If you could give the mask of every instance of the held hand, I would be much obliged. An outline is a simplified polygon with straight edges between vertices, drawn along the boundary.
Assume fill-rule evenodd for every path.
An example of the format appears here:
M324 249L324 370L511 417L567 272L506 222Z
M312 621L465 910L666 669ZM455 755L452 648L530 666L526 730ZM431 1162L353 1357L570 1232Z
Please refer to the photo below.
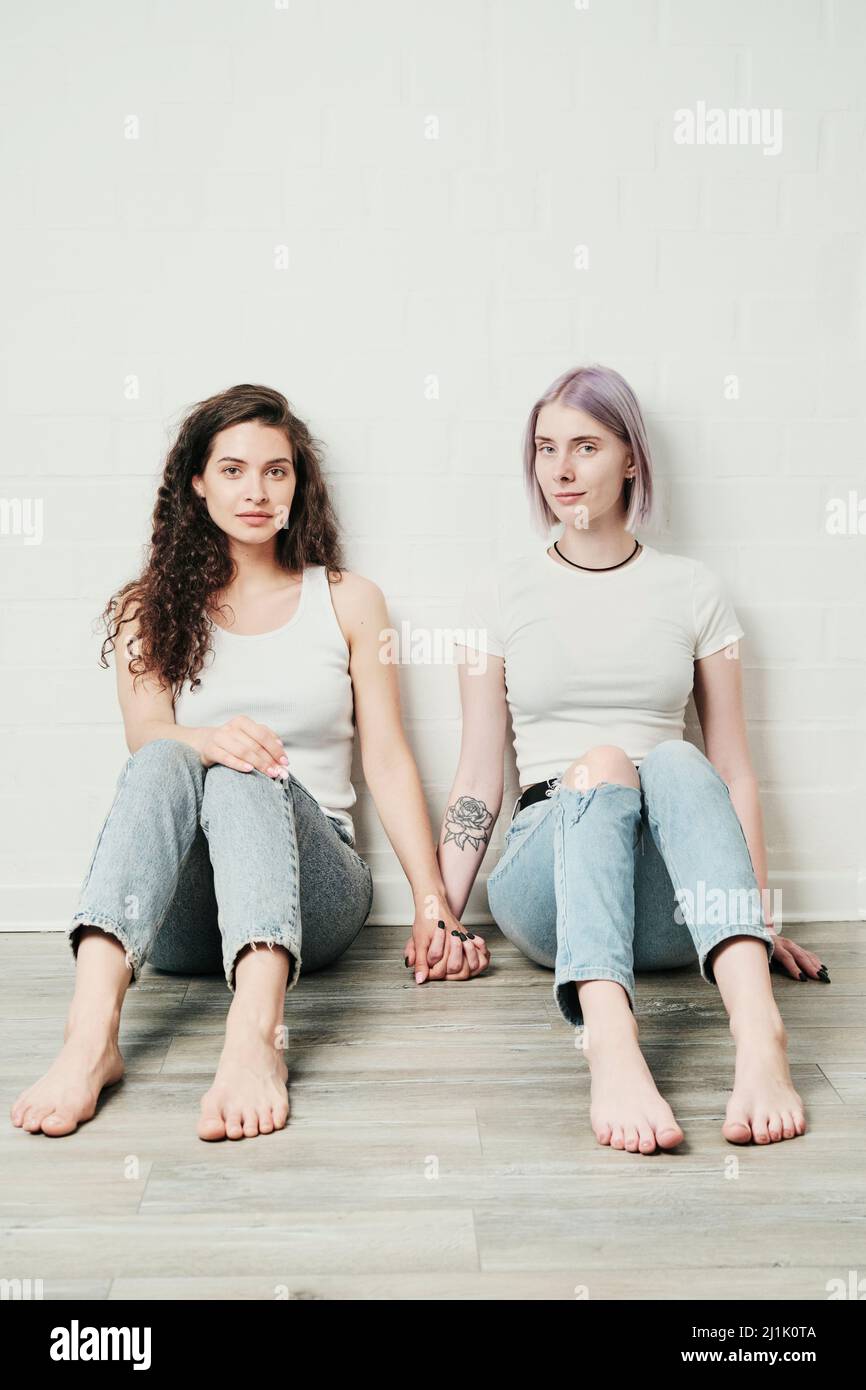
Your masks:
M774 936L774 951L772 959L784 972L799 980L802 975L830 983L826 968L818 956L791 940L782 936Z
M484 940L479 934L467 931L446 907L441 907L441 918L434 922L421 915L416 915L412 933L403 951L406 967L413 969L417 984L429 980L465 980L482 973L489 965L489 951Z
M206 730L200 753L202 763L206 768L218 763L242 772L257 770L275 780L287 778L288 774L288 759L281 741L271 729L243 715L238 715L222 726Z

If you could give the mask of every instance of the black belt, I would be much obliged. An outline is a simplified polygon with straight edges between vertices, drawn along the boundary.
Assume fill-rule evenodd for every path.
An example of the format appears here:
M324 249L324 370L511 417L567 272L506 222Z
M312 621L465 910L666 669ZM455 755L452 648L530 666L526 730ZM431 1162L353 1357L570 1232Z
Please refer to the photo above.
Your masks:
M557 776L536 783L527 788L516 801L511 817L512 821L521 810L536 802L552 795L553 790L562 778Z

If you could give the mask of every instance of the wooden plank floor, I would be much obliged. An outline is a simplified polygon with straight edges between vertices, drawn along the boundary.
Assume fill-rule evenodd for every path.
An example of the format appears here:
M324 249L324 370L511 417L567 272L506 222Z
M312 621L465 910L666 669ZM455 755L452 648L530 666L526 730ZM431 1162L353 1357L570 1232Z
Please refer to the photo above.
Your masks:
M866 954L861 923L792 926L791 933L827 962L832 985L773 978L789 1037L793 1079L807 1107L807 1135L769 1146L731 1147L720 1136L734 1053L719 995L692 969L638 977L638 1015L645 1054L687 1137L676 1154L635 1155L598 1146L588 1122L589 1071L552 999L552 974L528 962L492 928L493 970L471 983L414 987L401 962L406 928L368 927L346 957L327 972L307 976L287 1000L292 1115L286 1130L251 1140L206 1144L194 1134L199 1100L213 1078L230 997L222 978L164 975L150 968L126 999L121 1036L127 1077L105 1097L93 1121L62 1140L16 1130L7 1114L15 1095L44 1071L58 1050L74 975L63 934L0 934L3 1106L0 1278L42 1279L45 1298L530 1298L827 1298L827 1281L866 1271Z

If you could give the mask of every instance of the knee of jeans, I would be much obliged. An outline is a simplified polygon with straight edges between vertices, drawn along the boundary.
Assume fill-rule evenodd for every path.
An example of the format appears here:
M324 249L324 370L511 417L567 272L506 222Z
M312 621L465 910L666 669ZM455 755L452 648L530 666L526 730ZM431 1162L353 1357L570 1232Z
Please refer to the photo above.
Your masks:
M709 769L720 780L719 775L705 756L697 746L684 740L665 740L653 748L642 760L639 771L641 781L659 771L667 779L681 775L692 776L698 768Z
M207 769L206 788L207 803L212 804L215 796L234 796L262 784L262 779L255 776L255 772L244 772L218 763ZM267 782L274 780L268 777ZM279 783L281 789L284 783Z
M167 769L189 766L202 768L200 756L196 750L179 740L165 738L153 740L143 745L132 757L132 766L139 769L154 767L162 773Z

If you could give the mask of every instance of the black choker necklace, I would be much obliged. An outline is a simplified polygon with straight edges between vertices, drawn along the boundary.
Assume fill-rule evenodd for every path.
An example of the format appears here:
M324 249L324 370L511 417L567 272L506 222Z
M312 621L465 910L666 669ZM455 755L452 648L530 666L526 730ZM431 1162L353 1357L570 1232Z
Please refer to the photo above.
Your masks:
M627 558L615 565L602 567L593 567L583 566L569 560L562 553L559 549L556 540L553 544L558 555L568 564L578 568L592 572L600 572L613 570L622 566L630 561L640 547L640 543L635 539L635 547Z

